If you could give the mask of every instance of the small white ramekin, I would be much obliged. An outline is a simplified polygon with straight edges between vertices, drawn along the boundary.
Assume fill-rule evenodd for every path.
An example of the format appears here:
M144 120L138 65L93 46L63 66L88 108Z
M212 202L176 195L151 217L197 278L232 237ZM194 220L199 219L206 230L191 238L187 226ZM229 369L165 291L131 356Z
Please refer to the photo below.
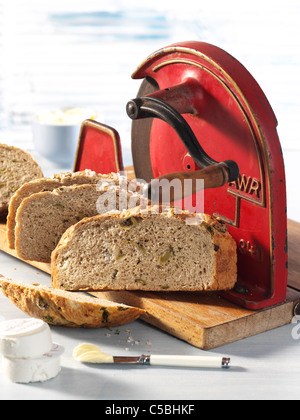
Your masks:
M34 146L37 152L43 157L64 167L72 167L75 158L80 131L82 122L87 119L96 119L96 114L90 110L78 108L63 109L65 110L52 111L47 113L34 116L32 125L33 139Z

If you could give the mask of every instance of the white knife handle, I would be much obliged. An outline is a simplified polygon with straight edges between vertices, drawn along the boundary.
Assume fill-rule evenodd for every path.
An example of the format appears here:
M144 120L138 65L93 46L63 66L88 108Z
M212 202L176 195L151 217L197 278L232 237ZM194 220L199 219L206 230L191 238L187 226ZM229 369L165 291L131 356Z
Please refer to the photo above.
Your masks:
M188 367L211 368L230 368L230 359L225 357L199 356L192 356L170 355L150 355L150 365L155 366L169 366Z

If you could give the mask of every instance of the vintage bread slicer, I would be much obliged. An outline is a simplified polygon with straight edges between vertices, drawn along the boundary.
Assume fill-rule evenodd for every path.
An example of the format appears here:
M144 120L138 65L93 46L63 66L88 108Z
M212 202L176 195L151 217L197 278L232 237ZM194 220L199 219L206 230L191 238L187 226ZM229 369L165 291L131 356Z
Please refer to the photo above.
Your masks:
M153 53L137 68L132 77L143 80L136 98L127 103L127 112L132 121L132 158L136 177L148 182L157 178L205 178L204 212L221 218L227 223L229 231L235 239L238 247L238 281L234 290L222 293L223 297L246 308L255 310L272 306L285 301L287 286L287 225L285 171L280 144L276 129L277 120L262 90L248 71L233 57L218 47L203 42L185 42L172 45ZM92 169L102 173L123 169L120 140L116 131L99 123L86 120L83 124L74 170ZM184 197L183 207L189 209L192 197ZM101 151L95 149L97 138Z

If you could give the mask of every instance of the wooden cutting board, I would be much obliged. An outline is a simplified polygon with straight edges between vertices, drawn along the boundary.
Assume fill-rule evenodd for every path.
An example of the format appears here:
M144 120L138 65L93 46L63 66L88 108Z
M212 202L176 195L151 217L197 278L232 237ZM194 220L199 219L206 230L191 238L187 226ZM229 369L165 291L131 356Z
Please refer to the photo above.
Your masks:
M109 299L145 309L147 313L141 318L146 322L155 326L162 330L199 348L208 350L291 323L294 315L294 308L300 301L300 224L289 220L288 225L289 259L288 286L286 302L267 309L256 311L251 311L236 305L220 297L217 293L179 292L118 292L114 291L91 293L96 296ZM8 247L6 237L6 226L3 222L0 226L0 250L17 257L16 253ZM30 264L47 273L51 273L50 264L36 263Z

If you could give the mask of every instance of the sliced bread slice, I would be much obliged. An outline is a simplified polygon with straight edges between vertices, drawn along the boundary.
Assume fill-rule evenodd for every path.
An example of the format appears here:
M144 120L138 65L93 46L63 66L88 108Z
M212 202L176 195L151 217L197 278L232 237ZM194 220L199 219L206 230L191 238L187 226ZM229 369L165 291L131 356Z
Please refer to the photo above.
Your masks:
M62 186L80 185L87 184L97 184L100 180L103 186L110 184L119 185L119 174L115 173L105 174L98 174L95 172L88 170L71 173L67 172L65 173L55 174L53 177L37 179L30 182L26 183L19 188L11 198L9 207L9 211L7 219L7 238L10 249L15 249L15 237L16 215L18 209L22 201L33 194L44 191L51 191Z
M43 177L42 171L39 165L29 153L19 148L13 146L9 146L5 144L0 144L0 214L4 214L7 213L11 197L22 185L32 180Z
M53 287L68 290L111 290L192 291L232 289L236 283L237 269L236 243L227 230L227 225L210 216L183 212L179 214L173 209L166 211L149 207L144 209L136 208L123 213L100 215L81 221L66 231L52 254L51 266Z
M11 280L0 275L0 283L3 294L8 298L21 310L32 317L41 319L49 324L70 327L77 327L94 328L120 326L132 322L146 312L141 309L110 301L94 297L81 293L69 292L58 290L38 284L28 284Z
M133 194L125 191L121 191L116 187L104 187L99 191L97 185L93 184L80 185L65 187L61 187L52 191L39 192L30 196L23 200L17 211L16 217L15 240L15 247L18 257L25 260L30 260L48 263L51 261L51 254L56 246L65 230L85 217L90 217L108 211L119 210L119 206L123 209L130 205ZM134 199L132 206L137 204Z

